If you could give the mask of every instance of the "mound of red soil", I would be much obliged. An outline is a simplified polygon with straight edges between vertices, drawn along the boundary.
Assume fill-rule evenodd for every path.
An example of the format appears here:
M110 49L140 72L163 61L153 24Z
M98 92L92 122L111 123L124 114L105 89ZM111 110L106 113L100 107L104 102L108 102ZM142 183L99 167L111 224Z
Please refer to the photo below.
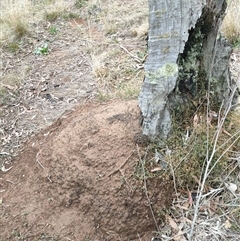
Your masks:
M134 136L141 131L139 124L139 112L136 101L118 101L102 104L89 104L83 105L71 113L65 115L47 129L43 131L28 143L25 149L17 159L12 162L13 168L9 171L1 174L1 221L0 232L1 240L74 240L78 241L93 240L140 240L151 240L152 232L156 229L142 183L137 177L139 161ZM157 216L157 212L171 201L170 184L164 182L158 178L152 178L148 183L148 193ZM140 151L144 152L144 146Z

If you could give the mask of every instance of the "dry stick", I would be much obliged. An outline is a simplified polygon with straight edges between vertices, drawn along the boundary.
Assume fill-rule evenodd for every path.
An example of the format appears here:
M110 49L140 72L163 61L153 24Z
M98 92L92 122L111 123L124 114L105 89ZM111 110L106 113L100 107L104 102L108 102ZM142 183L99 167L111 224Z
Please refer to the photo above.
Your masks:
M151 203L151 201L148 195L147 186L146 180L145 169L145 162L148 150L148 147L145 153L144 159L142 160L139 150L139 147L137 143L136 147L137 145L137 150L140 162L141 162L143 175L144 185L145 194L147 199L150 210L156 227L157 230L160 234L160 231L155 217Z
M230 141L237 136L239 137L236 138L239 138L240 129L237 131L237 132L232 135L230 135L232 136L228 139L216 149L216 151L220 150ZM236 140L234 140L234 141L232 145L235 144L234 142L236 142Z
M45 168L38 159L39 153L40 155L41 150L37 153L36 157L36 161L43 169L44 171L45 169ZM47 179L51 182L53 181L50 179L50 175L47 175Z
M239 167L238 163L236 163L236 165L227 173L229 174L225 176L223 180L223 177L221 177L222 181L222 184L221 185L225 182L225 179L226 181L233 172L234 172L237 167ZM220 187L221 187L222 186L220 186Z
M204 174L201 187L198 187L198 189L199 197L197 198L196 205L194 211L194 215L193 219L189 236L189 241L191 241L193 236L194 230L195 225L197 221L200 203L202 197L203 189L204 191L204 186L208 176L208 171L213 158L216 152L216 148L219 136L223 125L229 111L232 106L231 104L236 90L237 88L235 87L234 91L232 91L230 98L225 109L225 112L223 116L218 123L218 127L214 141L212 152L209 158L209 130L210 126L207 120L207 141L206 162L206 166L204 170L202 169L201 177L204 172ZM211 65L211 69L208 78L208 82L207 103L207 117L208 117L210 110L210 100L209 96L210 90L210 81L212 77L212 75L211 70L212 70L214 66L214 62L216 51L216 46L215 44L214 51L213 55L214 53L213 59ZM222 104L219 111L219 115L222 108Z
M114 170L109 174L106 176L108 177L114 174L119 171L120 171L121 175L122 174L120 170L126 163L133 154L134 152L133 150L132 152L126 159L118 168Z
M40 153L40 151L39 151L36 156L36 161L45 171L45 168L44 167L38 159L38 157Z
M216 134L214 141L213 148L210 157L209 156L209 148L207 145L207 159L206 166L204 170L204 174L201 187L199 189L199 196L197 199L195 208L194 213L194 217L192 222L191 229L189 237L189 240L191 241L193 236L194 228L195 225L198 217L199 208L202 197L203 190L207 179L208 178L210 165L212 161L217 150L217 145L221 131L222 128L226 118L232 106L231 104L237 88L237 85L232 92L226 107L225 110L225 112L223 116L220 120L218 124L218 126ZM207 116L209 112L210 101L209 103L209 96L207 100L208 101L207 106ZM209 143L209 131L207 131L207 143ZM207 123L208 128L209 128L209 124Z
M133 189L129 182L128 183L127 179L124 174L122 170L120 168L119 171L123 177L124 180L131 190L133 193Z
M115 44L111 44L114 46L119 46L121 48L132 57L139 63L145 62L144 61L146 57L145 57L142 59L131 53L124 47L121 45Z
M137 233L139 240L140 241L142 241L140 237L139 233Z
M168 155L168 161L169 161L172 174L173 178L174 188L177 201L178 202L179 202L179 198L177 194L177 187L175 174L174 170L175 170L173 167L173 165L171 155ZM184 216L183 211L184 210L180 209L182 216Z
M207 175L208 176L213 170L222 157L226 154L233 145L239 140L240 136L240 130L236 133L223 144L225 144L229 141L235 137L237 138L225 149L217 160L208 172ZM219 149L221 148L217 148L215 152L219 150L217 149Z

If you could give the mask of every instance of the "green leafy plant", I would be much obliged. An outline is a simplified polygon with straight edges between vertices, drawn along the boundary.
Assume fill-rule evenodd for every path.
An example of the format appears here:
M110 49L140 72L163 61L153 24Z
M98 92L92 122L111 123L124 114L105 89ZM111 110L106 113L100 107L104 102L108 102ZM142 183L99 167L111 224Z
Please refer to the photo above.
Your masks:
M49 54L49 50L48 45L46 42L43 46L39 47L36 48L34 52L34 54L35 54L39 55L44 54L44 55Z

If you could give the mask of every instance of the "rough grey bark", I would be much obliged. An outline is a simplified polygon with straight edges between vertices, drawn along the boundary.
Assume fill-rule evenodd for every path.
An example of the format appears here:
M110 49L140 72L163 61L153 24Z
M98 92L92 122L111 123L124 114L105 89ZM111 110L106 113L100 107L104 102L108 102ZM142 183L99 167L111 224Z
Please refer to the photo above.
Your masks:
M157 137L166 138L171 130L172 117L173 115L181 117L185 115L186 108L194 113L197 107L195 103L205 96L210 86L214 89L215 101L214 105L221 101L223 94L227 96L230 91L227 79L229 75L228 68L228 60L232 49L227 45L222 37L218 36L219 32L219 28L222 22L227 6L226 0L149 0L149 22L148 45L148 56L145 65L145 77L141 92L139 96L139 104L143 118L143 133L153 139Z

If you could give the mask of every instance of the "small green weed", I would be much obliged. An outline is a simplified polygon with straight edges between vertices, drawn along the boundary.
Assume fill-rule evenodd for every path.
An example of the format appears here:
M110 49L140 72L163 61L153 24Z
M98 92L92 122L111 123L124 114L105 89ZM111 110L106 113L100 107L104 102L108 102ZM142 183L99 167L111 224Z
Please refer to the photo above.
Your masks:
M238 225L238 221L236 220L240 220L240 208L238 207L237 207L230 211L231 215L236 219L234 220L236 221L232 220L230 229L234 232L235 232L239 233L240 231L240 226Z
M17 230L13 230L12 232L12 236L18 238L22 237L21 236L20 232Z
M53 35L57 34L58 31L56 27L55 26L51 26L49 29L49 33Z
M0 103L5 104L11 104L15 102L19 95L19 92L14 90L10 90L6 87L2 86L0 86Z
M117 25L114 23L109 23L106 28L106 35L112 35L116 33L117 33L118 29Z
M30 212L28 211L24 211L22 214L22 216L26 216L29 215Z
M139 94L140 89L139 88L136 84L136 86L133 85L123 84L119 86L116 94L119 98L128 99L130 99L137 98Z
M137 57L141 59L144 59L146 57L147 53L147 49L144 50L146 51L141 51L137 52Z
M36 48L34 52L34 54L39 55L43 54L44 55L49 54L49 50L48 45L46 42L43 46L39 47Z
M41 234L41 235L38 240L44 240L55 241L59 240L59 237L58 236L54 236L53 238L53 236L46 233L45 234Z

